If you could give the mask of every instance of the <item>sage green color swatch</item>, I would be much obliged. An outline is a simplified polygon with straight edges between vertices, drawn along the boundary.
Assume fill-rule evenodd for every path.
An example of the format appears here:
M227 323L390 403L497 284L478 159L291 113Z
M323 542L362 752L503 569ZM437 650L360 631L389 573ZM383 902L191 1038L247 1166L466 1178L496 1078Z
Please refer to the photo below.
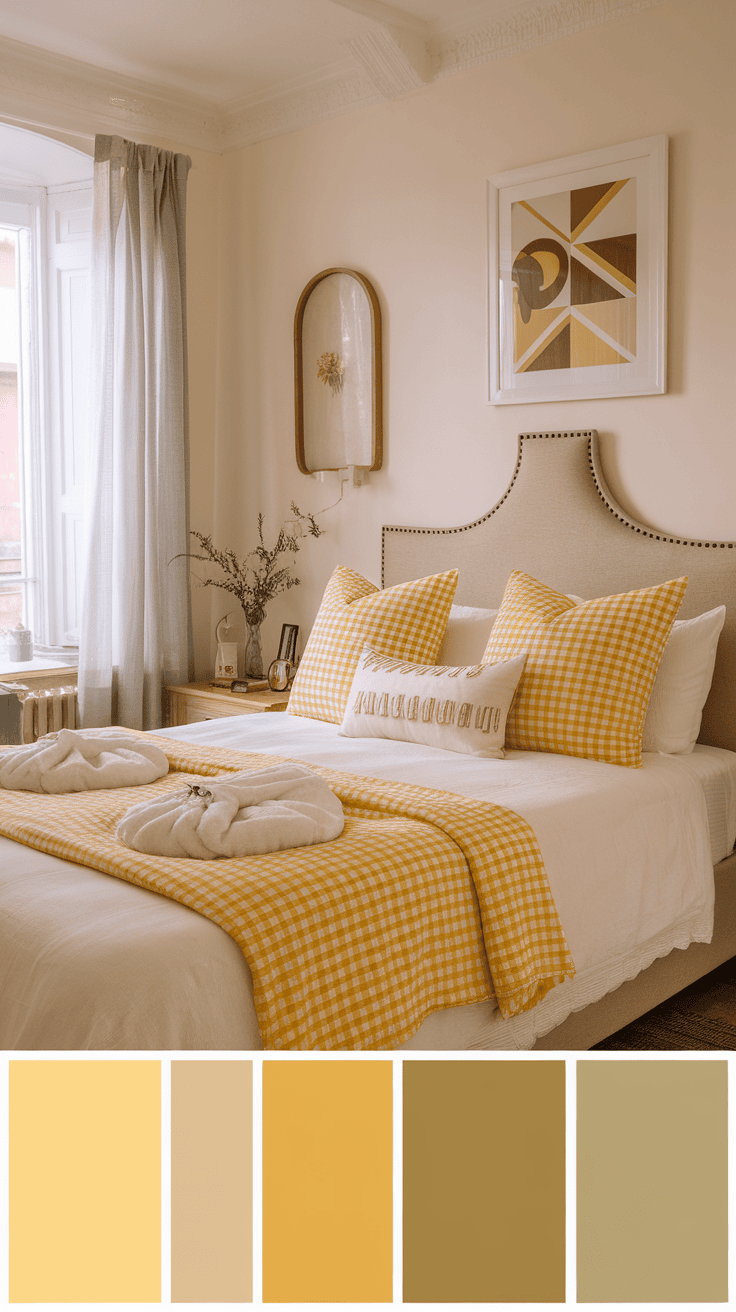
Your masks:
M578 1061L577 1070L577 1302L626 1302L700 1303L728 1300L727 1061L677 1060Z

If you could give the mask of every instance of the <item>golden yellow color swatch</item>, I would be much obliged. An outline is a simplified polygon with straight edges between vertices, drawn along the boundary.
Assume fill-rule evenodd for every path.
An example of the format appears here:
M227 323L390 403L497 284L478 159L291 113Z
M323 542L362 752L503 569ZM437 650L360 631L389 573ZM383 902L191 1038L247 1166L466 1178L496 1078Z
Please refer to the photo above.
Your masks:
M161 1200L161 1103L160 1062L96 1060L10 1061L9 1066L10 1111L9 1158L9 1289L11 1302L160 1302Z
M403 1295L405 1303L540 1303L565 1301L565 1065L563 1061L498 1060L491 1056L486 1060L422 1060L403 1063Z
M252 1062L239 1060L171 1061L171 1302L249 1302L252 1297Z
M577 1062L577 1127L577 1302L627 1303L631 1302L696 1303L728 1300L727 1170L727 1061L694 1060L588 1061Z
M263 1062L263 1302L390 1302L392 1298L392 1065L390 1061L316 1060Z

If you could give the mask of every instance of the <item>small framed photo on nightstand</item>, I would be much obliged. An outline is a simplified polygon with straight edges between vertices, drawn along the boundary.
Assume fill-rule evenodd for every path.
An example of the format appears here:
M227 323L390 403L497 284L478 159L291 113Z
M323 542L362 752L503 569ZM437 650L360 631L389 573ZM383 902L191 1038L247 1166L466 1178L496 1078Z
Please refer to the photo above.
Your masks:
M296 663L297 645L299 626L285 623L282 627L277 660L282 661L288 661L292 666Z

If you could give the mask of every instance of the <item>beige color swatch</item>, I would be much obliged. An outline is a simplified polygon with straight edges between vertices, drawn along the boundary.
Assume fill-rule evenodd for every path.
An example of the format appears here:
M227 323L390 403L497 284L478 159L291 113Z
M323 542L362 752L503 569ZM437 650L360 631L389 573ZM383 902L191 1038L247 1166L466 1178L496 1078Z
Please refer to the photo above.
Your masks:
M252 1298L252 1062L238 1060L171 1061L171 1302L249 1302Z
M579 1302L660 1302L665 1303L726 1301L727 1293L727 1062L699 1060L666 1061L586 1061L577 1062L577 1218L578 1240L577 1295Z
M10 1302L132 1303L160 1301L161 1205L161 1106L160 1061L93 1060L14 1061L9 1062L10 1110L9 1164Z

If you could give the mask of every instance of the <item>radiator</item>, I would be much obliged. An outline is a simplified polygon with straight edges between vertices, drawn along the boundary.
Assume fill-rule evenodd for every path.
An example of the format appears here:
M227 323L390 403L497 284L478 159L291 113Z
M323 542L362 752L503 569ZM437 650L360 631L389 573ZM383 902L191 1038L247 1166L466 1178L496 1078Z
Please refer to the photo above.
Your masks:
M2 701L8 704L1 707L0 742L11 743L30 743L48 733L55 732L64 727L77 728L77 686L67 686L49 689L27 689L20 685L4 684L2 688Z

